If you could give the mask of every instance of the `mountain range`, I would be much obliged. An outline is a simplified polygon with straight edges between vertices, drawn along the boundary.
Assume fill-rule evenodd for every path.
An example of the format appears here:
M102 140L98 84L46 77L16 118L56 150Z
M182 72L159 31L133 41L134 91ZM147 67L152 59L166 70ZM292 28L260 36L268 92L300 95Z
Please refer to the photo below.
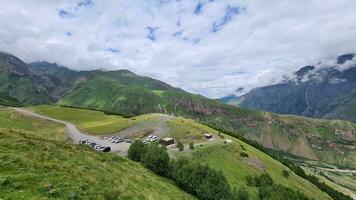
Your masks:
M0 91L6 99L10 98L17 103L12 106L23 105L54 104L64 106L90 109L103 111L107 113L117 114L129 117L147 113L162 113L189 118L234 136L243 137L257 142L265 147L284 152L288 154L308 159L317 160L346 167L355 168L356 156L353 148L356 142L356 124L344 121L333 121L312 119L294 116L288 116L258 111L243 109L201 96L189 93L179 88L176 88L158 80L134 74L128 70L106 71L95 70L91 71L75 71L53 63L41 62L27 64L12 55L0 53ZM353 79L347 76L347 74L340 73L337 77Z
M355 54L346 54L338 57L333 63L325 64L322 62L315 66L306 66L295 72L293 77L285 80L281 83L264 87L254 89L242 96L238 97L231 95L222 99L224 102L244 108L269 111L282 114L287 114L300 115L310 117L330 119L342 119L356 122L356 62L354 62Z

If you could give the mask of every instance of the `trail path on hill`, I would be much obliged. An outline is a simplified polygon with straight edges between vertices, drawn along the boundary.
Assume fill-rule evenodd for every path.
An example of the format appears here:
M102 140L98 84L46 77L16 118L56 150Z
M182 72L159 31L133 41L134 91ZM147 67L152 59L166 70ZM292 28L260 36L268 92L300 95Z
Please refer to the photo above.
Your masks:
M69 122L64 121L41 115L32 111L26 110L19 108L13 108L13 109L22 114L28 116L39 118L50 121L62 124L66 126L68 133L70 137L75 143L79 143L79 140L83 139L88 140L92 142L94 142L103 146L107 146L111 147L111 151L119 153L121 155L126 156L129 146L129 144L125 142L117 143L119 144L109 142L108 139L104 139L99 137L87 134L82 132L73 124Z

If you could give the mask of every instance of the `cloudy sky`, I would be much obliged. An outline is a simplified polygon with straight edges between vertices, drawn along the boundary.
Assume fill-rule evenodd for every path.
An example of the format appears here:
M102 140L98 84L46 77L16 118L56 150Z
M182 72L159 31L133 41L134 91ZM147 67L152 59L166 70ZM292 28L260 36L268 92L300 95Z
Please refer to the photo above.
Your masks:
M104 69L108 70L126 68L139 74L157 78L178 87L213 98L221 97L233 93L238 88L243 87L245 92L254 87L263 86L281 81L283 75L289 75L295 70L305 65L318 63L321 59L330 58L345 53L356 52L356 0L183 0L55 0L0 0L0 51L14 54L27 62L46 60L75 69Z

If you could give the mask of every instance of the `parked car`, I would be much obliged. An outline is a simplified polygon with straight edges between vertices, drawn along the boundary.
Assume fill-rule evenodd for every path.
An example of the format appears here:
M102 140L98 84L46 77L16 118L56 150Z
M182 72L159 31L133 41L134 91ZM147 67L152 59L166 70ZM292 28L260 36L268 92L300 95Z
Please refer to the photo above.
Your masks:
M118 138L116 136L112 136L109 140L111 143L114 139L115 140Z
M80 141L79 139L79 144L87 144L85 143L89 140L85 140L81 139Z
M111 151L111 147L105 147L100 151L105 152L110 152Z
M89 144L92 148L93 147L98 144L95 144L97 143L92 142Z
M101 146L97 148L96 149L96 150L101 151L106 147Z
M101 151L104 147L100 145L96 145L98 146L95 146L95 150Z
M112 143L118 143L123 142L123 139L119 138L111 140Z

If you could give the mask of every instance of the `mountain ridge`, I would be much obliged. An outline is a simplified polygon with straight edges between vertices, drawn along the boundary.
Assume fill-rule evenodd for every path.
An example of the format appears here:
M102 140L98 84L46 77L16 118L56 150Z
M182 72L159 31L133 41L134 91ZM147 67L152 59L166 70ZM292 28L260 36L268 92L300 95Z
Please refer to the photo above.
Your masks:
M349 102L355 102L356 72L356 63L354 63L354 54L346 54L338 57L335 61L336 65L319 65L318 68L314 66L307 66L300 69L294 73L295 77L286 81L277 84L254 89L240 97L231 98L224 102L244 108L268 111L284 114L289 114L300 115L310 117L332 119L340 119L349 120L355 122L356 116L353 115L356 111ZM352 114L343 114L343 110L348 110L353 110Z

